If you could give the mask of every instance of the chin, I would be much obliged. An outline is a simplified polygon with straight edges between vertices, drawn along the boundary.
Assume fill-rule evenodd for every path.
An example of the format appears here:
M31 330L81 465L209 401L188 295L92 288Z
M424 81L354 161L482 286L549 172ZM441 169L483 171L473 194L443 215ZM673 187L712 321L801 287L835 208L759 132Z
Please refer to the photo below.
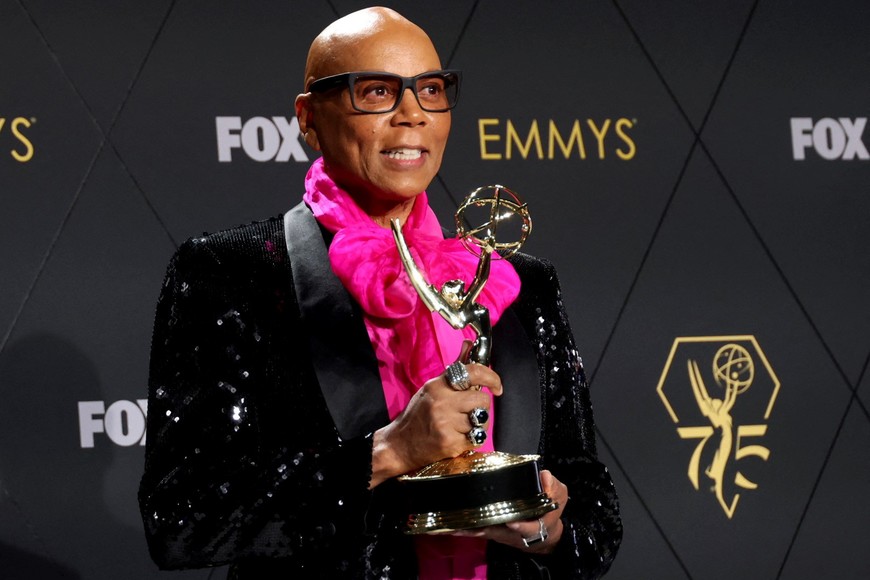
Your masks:
M391 199L397 201L402 201L416 197L426 189L431 184L431 179L427 180L417 180L406 182L387 184L380 188L385 199Z
M428 184L423 186L417 186L405 189L399 191L394 194L394 199L397 201L406 201L410 199L414 199L424 192L428 186Z

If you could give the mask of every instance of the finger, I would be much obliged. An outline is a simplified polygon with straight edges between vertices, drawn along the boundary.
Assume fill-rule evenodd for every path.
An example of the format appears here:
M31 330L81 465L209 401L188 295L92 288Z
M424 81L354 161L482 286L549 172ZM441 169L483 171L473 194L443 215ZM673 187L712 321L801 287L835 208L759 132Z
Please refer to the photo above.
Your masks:
M494 371L488 367L475 363L465 365L469 375L470 382L472 386L485 386L496 396L500 396L503 392L502 382L500 376Z
M481 391L472 390L466 392L458 393L457 402L459 412L466 414L475 408L481 408L489 410L491 406L491 399L488 393Z
M539 528L539 524L537 519L533 520L524 520L511 522L504 524L508 529L519 534L520 536L527 537L537 532Z
M470 418L470 412L463 412L461 411L454 414L451 423L453 430L465 437L470 430L474 427Z
M497 373L488 367L475 363L466 364L461 366L468 375L468 384L471 388L478 387L473 390L479 390L480 387L487 387L493 394L497 396L501 395L503 391L501 379ZM451 382L448 370L439 377L442 384L453 390L463 391L468 389L461 386L459 382ZM454 365L460 363L454 363L448 366L448 369Z
M561 521L557 519L552 522L548 522L546 517L540 519L508 523L504 526L511 534L506 542L523 551L539 553L548 553L553 550L561 537L562 529ZM539 540L543 532L544 538ZM543 529L540 523L543 522Z
M449 535L460 536L480 537L508 545L516 545L516 532L507 528L505 524L498 524L470 530L458 530L453 532Z
M470 391L463 393L458 393L461 398L461 403L458 408L462 429L467 430L477 427L488 429L491 423L493 402L491 393L483 391Z
M568 497L567 490L567 486L560 481L548 470L543 470L540 472L541 490L554 500L567 501Z
M485 528L476 528L478 529L462 530L457 530L448 534L457 537L477 537L479 538L486 537L486 533Z
M541 484L543 492L549 495L552 490L553 492L554 482L557 481L549 470L541 470L540 475Z
M540 477L542 491L557 505L557 509L548 513L543 516L546 525L549 527L556 525L562 514L569 499L567 487L561 482L548 470L541 470Z
M468 422L471 427L486 427L489 423L490 417L490 413L488 408L481 406L472 408L466 415L468 419Z

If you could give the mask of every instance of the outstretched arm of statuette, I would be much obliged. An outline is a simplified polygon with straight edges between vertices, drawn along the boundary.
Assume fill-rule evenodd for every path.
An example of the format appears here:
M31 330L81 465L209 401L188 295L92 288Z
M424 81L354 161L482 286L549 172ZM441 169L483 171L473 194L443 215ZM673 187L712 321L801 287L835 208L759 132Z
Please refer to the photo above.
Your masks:
M391 219L391 228L400 256L413 286L424 303L430 311L437 312L453 327L459 329L464 328L468 322L461 312L451 306L434 286L428 283L422 273L417 266L401 231L401 226L398 219Z
M712 405L712 400L707 391L699 368L696 361L688 359L687 363L689 375L693 393L701 411L706 416L710 416L713 410Z

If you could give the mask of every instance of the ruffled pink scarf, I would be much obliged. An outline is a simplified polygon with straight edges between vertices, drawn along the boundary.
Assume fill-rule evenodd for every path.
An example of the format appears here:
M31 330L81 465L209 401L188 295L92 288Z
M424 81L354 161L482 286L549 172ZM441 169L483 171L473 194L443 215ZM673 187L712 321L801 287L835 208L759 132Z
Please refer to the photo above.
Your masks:
M445 366L458 358L463 339L475 339L473 329L454 330L438 315L430 312L416 293L405 272L390 230L379 226L328 176L321 157L313 163L306 177L304 200L320 224L335 235L329 249L329 258L333 270L344 286L364 311L365 324L377 358L390 419L394 419L407 405L411 397L426 381L443 373ZM420 192L403 228L403 234L417 264L431 284L439 288L448 280L461 279L470 287L479 259L466 250L457 239L444 239L438 220L429 207L426 192ZM448 536L416 537L420 577L424 579L464 578L486 578L485 540ZM488 307L493 326L502 313L518 296L521 282L511 264L504 260L492 260L490 277L477 301ZM489 426L489 437L482 451L492 450L492 417Z

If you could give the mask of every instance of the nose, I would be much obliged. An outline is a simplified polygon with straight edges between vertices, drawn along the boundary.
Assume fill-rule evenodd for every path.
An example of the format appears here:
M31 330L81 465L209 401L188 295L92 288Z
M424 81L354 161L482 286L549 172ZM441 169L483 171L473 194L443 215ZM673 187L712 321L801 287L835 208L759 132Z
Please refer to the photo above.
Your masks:
M393 120L398 124L416 125L425 124L428 119L428 113L421 108L413 88L407 87L402 94L401 99L394 113Z

